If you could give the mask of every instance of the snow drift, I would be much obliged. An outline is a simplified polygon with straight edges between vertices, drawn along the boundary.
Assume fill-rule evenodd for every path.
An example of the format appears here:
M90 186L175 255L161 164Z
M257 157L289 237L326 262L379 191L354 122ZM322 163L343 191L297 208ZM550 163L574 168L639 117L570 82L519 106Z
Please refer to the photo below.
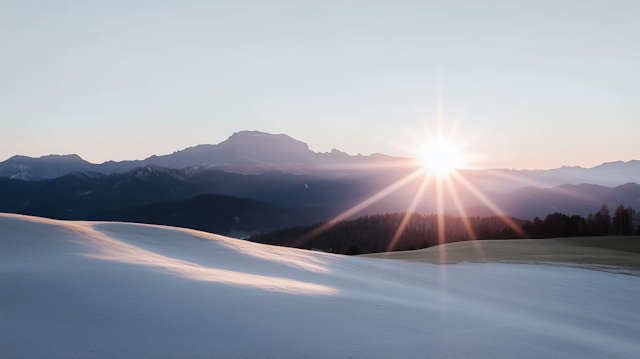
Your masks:
M0 213L0 357L164 357L319 358L367 357L384 358L452 357L489 358L634 357L638 355L640 329L640 278L580 269L508 264L472 264L442 265L340 256L257 244L185 229L136 224L59 221Z

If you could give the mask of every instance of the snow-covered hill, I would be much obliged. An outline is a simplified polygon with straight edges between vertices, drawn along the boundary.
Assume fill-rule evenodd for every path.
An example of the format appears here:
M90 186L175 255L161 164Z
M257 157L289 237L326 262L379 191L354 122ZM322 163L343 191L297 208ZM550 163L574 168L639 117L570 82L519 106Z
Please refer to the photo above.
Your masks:
M213 357L236 358L499 358L629 358L637 356L640 318L640 278L579 269L507 264L484 264L436 265L334 255L262 245L194 231L166 227L116 223L59 221L0 213L0 352L2 357Z

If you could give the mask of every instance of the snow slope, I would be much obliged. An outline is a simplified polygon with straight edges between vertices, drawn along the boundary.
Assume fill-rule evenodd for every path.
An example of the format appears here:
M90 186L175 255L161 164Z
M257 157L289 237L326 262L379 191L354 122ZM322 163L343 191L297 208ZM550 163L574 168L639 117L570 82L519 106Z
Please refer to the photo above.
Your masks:
M510 264L471 264L443 265L341 256L262 245L189 230L157 226L113 223L59 221L0 213L0 357L214 357L237 358L508 358L637 358L640 347L640 278L579 269Z

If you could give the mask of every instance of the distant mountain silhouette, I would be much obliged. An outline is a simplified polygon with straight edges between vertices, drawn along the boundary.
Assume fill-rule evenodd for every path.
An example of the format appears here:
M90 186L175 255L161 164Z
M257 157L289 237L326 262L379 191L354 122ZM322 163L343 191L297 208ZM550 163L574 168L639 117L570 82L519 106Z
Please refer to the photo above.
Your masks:
M149 165L121 174L105 175L94 172L74 173L54 179L38 181L25 181L13 179L0 178L0 212L27 214L58 219L83 219L93 214L107 209L118 208L170 200L183 200L207 193L249 198L279 206L294 207L309 206L338 208L345 208L369 192L363 182L352 178L341 178L329 180L308 175L296 175L288 173L268 173L258 176L251 176L211 169L196 169L191 168L179 170Z
M609 162L590 168L584 168L577 166L572 167L564 166L558 169L542 170L520 170L498 169L472 170L460 170L460 173L477 186L484 190L500 192L509 192L524 187L553 187L565 184L594 184L604 186L616 186L631 182L640 183L640 160L632 160L627 162L620 161L614 162Z
M92 164L75 155L52 155L35 158L16 156L0 163L0 177L32 181L57 178L76 172L94 172L106 175L121 174L150 165L192 173L209 169L249 175L277 173L301 174L324 178L356 177L366 173L372 177L396 178L419 166L415 160L388 156L380 154L351 156L335 149L327 153L318 153L310 150L307 144L283 134L272 134L256 131L243 131L235 133L226 140L216 145L200 145L162 156L152 156L143 160L114 162L110 161L99 164ZM544 170L510 170L506 169L460 170L461 174L481 190L507 193L520 188L531 186L542 188L568 184L594 184L606 186L616 186L629 182L640 182L640 160L606 163L590 168L564 166L558 169Z
M510 216L530 219L537 216L542 218L548 214L556 212L572 215L576 214L582 216L597 212L604 203L613 208L620 204L626 207L632 207L636 210L640 209L640 185L635 183L628 183L614 187L609 187L589 184L569 185L570 184L547 188L525 187L509 193L495 193L489 194L495 204ZM467 210L470 214L483 216L493 213L479 203L474 207Z
M271 172L260 175L246 175L218 170L191 167L183 169L170 169L152 165L135 169L123 174L106 175L95 172L74 173L54 179L35 181L0 178L0 212L19 213L59 219L83 219L106 210L167 201L186 200L202 194L214 194L246 198L282 207L305 207L324 208L322 212L328 219L372 196L406 174L397 171L383 172L373 169L347 176L325 177L308 174L295 175L291 173ZM577 214L583 216L596 211L604 203L610 206L624 205L640 208L640 185L632 182L621 186L609 187L587 184L558 186L550 188L527 187L505 193L490 191L483 191L488 198L510 216L528 219L557 211L570 215ZM421 182L417 179L355 215L398 212L406 211ZM467 190L458 186L458 194L467 214L484 216L494 214L479 199ZM436 212L436 195L433 185L425 193L416 211L425 214ZM443 194L445 204L444 209L452 213L458 212L449 192Z
M43 156L39 158L33 158L25 156L14 156L7 160L0 163L0 177L6 177L16 179L35 181L60 177L73 172L83 172L92 171L95 165L84 160L77 155L74 154L70 155L53 155Z
M92 164L75 155L52 155L35 158L23 156L14 156L0 164L0 177L28 180L50 179L64 176L72 172L84 172L91 171L104 174L125 173L135 168L152 165L174 169L181 169L191 167L220 169L229 172L247 174L259 174L271 172L306 173L320 173L329 169L340 169L342 165L365 164L394 161L406 161L406 159L377 154L369 156L351 156L335 149L328 153L317 153L310 150L307 144L283 134L270 134L257 131L243 131L235 133L226 140L216 145L200 145L162 156L154 156L138 161L105 162L101 164Z

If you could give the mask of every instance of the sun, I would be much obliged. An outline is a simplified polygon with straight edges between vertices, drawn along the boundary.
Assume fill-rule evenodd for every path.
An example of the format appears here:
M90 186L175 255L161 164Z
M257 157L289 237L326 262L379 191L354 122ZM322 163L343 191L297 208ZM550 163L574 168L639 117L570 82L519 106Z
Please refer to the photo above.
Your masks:
M461 164L461 158L460 151L450 142L442 140L436 140L425 146L419 159L425 170L432 172L438 175L444 175L458 168Z

